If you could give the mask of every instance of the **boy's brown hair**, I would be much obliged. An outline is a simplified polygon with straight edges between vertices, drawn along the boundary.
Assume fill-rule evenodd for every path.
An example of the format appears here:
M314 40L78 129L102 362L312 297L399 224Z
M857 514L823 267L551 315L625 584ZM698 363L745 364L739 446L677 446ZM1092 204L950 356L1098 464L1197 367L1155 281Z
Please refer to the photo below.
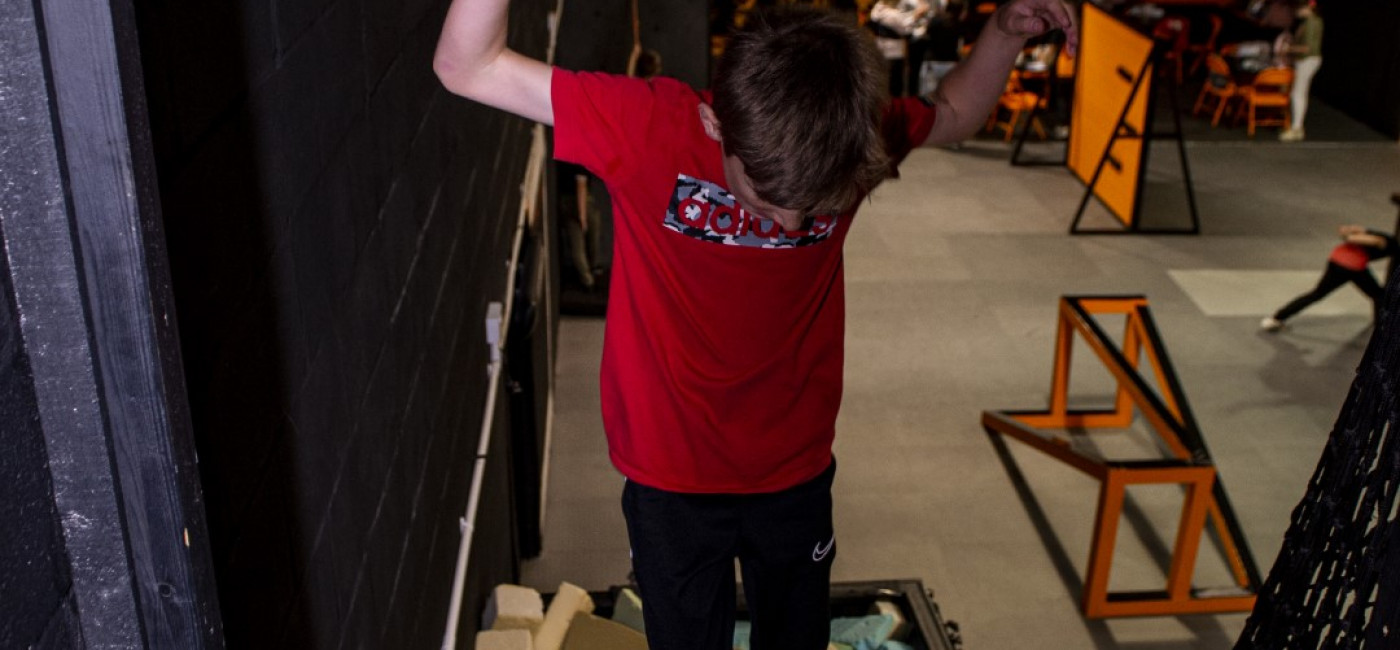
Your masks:
M847 16L808 9L787 9L751 16L742 31L732 36L717 66L713 90L713 108L720 124L725 154L738 156L757 196L776 206L809 214L837 213L850 208L889 174L889 164L881 134L881 117L887 94L883 62L869 35Z

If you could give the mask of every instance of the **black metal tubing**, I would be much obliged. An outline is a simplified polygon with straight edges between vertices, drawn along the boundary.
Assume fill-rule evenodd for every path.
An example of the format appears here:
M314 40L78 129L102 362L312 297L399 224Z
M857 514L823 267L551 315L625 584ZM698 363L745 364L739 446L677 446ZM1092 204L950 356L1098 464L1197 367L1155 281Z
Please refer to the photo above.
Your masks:
M1131 133L1127 136L1140 138L1143 142L1136 183L1139 193L1134 202L1131 222L1127 229L1082 229L1078 227L1099 178L1104 162L1100 161L1082 199L1070 228L1070 234L1200 234L1199 216L1186 151L1175 77L1169 77L1171 108L1175 131L1171 133L1156 133L1154 127L1156 115L1157 90L1155 85L1150 85L1143 134ZM1152 141L1160 135L1172 136L1177 145L1191 218L1191 227L1182 229L1162 228L1142 228L1141 223L1143 201L1141 195L1144 187ZM1131 131L1131 127L1124 122L1149 68L1159 62L1164 46L1160 43L1156 43L1136 81L1118 120L1118 125L1110 139L1104 155L1106 159L1117 140L1121 137L1124 127Z
M1010 160L1011 166L1063 166L1067 164L1068 154L1067 145L1063 156L1057 160L1043 160L1021 161L1020 156L1029 133L1031 126L1041 113L1041 101L1037 101L1027 119L1026 126L1022 129L1012 153ZM1064 39L1061 34L1053 40L1053 49L1045 86L1044 103L1051 104L1055 96L1054 88L1058 81L1058 59L1064 44ZM1048 132L1046 142L1068 142L1067 138L1061 139L1052 137Z
M1142 320L1148 341L1159 354L1158 362L1167 385L1164 389L1172 394L1181 412L1181 422L1172 417L1164 417L1173 432L1192 453L1192 460L1203 465L1215 465L1206 446L1163 342L1147 307L1139 306L1136 313ZM1213 494L1231 538L1238 542L1237 548L1251 586L1257 587L1263 582L1237 516L1230 502L1221 477L1217 474ZM1129 373L1136 387L1142 392L1150 407L1163 416L1169 416L1170 412L1156 395L1147 386L1140 373L1134 371ZM1111 341L1094 319L1090 318L1079 302L1082 298L1065 297L1070 307L1101 341ZM1127 371L1131 369L1122 353L1113 346L1105 346L1116 364Z
M1159 468L1194 466L1215 466L1158 330L1148 308L1140 305L1134 312L1142 320L1147 341L1159 354L1158 361L1167 386L1163 387L1174 397L1181 414L1181 421L1169 416L1170 412L1154 391L1150 390L1140 373L1133 369L1124 355L1113 345L1103 345L1115 365L1124 370L1147 402L1147 406L1157 412L1192 454L1192 459L1165 459L1158 461L1130 461L1108 462L1090 457L1077 450L1067 450L1078 456L1114 468ZM1230 537L1238 542L1237 549L1251 587L1256 588L1262 584L1260 573L1234 509L1228 497L1223 480L1218 473L1212 492ZM1142 296L1064 296L1070 308L1102 343L1111 343L1111 339L1081 305L1081 301L1089 299L1138 299ZM1049 411L1001 411L1002 415L1045 415ZM1110 413L1114 411L1070 411L1077 414L1092 413Z
M1400 257L1393 254L1387 264L1386 279L1394 277L1394 273L1396 266L1396 257ZM1393 236L1400 237L1400 213L1397 212L1396 225L1393 231ZM1391 202L1400 208L1400 192L1394 192L1391 197Z
M1090 181L1086 185L1086 190L1077 210L1075 218L1070 226L1070 234L1095 233L1095 230L1081 230L1077 227L1082 218L1084 211L1093 195L1095 187L1110 156L1113 146L1121 134L1122 126L1145 77L1148 70L1151 66L1153 57L1149 56L1136 76L1133 82L1133 86L1116 122L1117 126L1106 145Z
M1213 464L1212 458L1186 398L1184 390L1167 354L1166 348L1147 307L1138 307L1139 316L1142 320L1145 333L1151 344L1160 354L1159 362L1169 391L1175 396L1184 426L1181 441L1191 449L1193 456ZM1223 478L1218 473L1212 490L1215 500L1231 537L1239 541L1238 551L1251 585L1257 587L1263 582L1254 558L1245 540L1243 529L1225 490Z

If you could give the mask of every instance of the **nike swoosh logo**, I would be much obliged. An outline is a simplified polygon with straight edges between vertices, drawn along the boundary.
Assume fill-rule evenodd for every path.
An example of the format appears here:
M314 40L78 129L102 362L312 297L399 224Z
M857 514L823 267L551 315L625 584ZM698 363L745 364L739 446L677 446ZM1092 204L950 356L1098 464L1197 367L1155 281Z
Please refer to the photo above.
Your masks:
M819 562L826 558L834 546L834 535L824 547L820 542L815 545L812 555L813 562Z

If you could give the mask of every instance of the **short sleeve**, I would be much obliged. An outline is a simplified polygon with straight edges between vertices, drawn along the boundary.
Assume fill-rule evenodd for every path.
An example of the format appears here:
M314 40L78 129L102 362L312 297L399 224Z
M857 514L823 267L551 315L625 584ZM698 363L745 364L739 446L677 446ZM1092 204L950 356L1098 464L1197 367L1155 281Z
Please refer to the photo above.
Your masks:
M936 121L937 107L924 98L894 98L886 108L882 127L887 153L890 158L892 167L892 175L897 176L897 167L909 153L927 140Z
M656 102L649 83L642 80L611 74L569 71L557 69L553 73L551 90L554 110L554 156L557 160L579 164L604 180L615 180L633 170L645 140Z

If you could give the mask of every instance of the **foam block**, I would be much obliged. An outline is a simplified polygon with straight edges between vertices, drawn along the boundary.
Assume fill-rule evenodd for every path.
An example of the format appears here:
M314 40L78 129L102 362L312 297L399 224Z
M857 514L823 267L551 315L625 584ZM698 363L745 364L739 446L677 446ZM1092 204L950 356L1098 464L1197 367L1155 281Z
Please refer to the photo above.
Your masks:
M751 646L751 622L747 621L736 621L735 624L732 645L733 650L750 650Z
M647 650L647 642L643 634L625 625L587 613L579 611L574 615L561 650Z
M574 616L578 612L591 614L594 608L594 603L586 591L567 582L562 582L547 610L542 623L535 632L533 638L534 650L560 650Z
M614 605L612 620L645 634L645 626L642 609L643 605L639 596L631 588L623 588L619 592Z
M876 615L890 615L894 620L894 625L889 638L900 642L907 638L911 627L897 603L889 600L881 599L872 604L869 614Z
M485 630L477 633L474 646L475 650L533 650L531 631L520 629L511 629L509 630Z
M525 629L533 633L542 624L544 617L543 603L540 593L533 589L517 585L502 584L496 586L489 598L482 616L482 629L498 630Z
M891 616L882 614L862 617L850 617L836 618L831 621L830 641L847 644L859 649L873 650L889 639L894 627L894 620Z

